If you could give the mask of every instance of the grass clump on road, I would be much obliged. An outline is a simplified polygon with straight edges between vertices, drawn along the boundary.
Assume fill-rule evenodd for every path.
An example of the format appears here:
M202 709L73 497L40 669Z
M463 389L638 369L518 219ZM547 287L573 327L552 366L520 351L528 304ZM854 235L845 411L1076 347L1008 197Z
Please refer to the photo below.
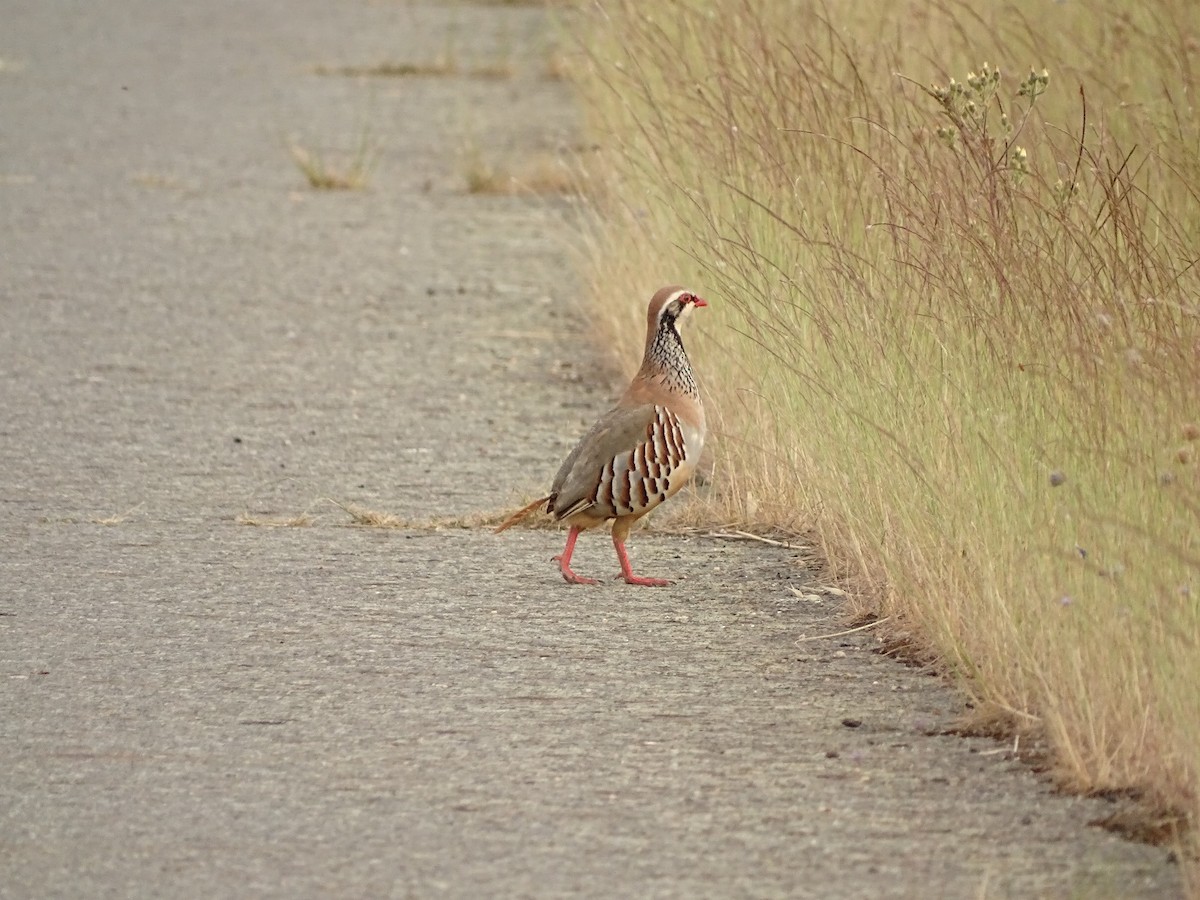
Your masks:
M379 148L367 124L359 128L354 148L350 155L334 162L318 151L311 150L294 140L289 143L288 149L293 161L311 188L318 190L363 190L367 185L371 171L379 155Z
M564 158L545 152L526 156L516 168L497 162L486 156L479 143L471 140L464 148L461 155L463 176L467 192L473 194L490 195L570 195L582 193L584 186L579 172L572 169Z
M839 3L836 22L815 6L741 0L627 1L586 23L591 64L581 83L605 151L591 173L607 186L593 264L604 325L621 355L635 356L639 298L664 278L689 283L715 301L693 340L720 446L709 515L722 521L810 529L818 536L829 564L873 610L921 636L974 697L983 725L1046 737L1059 781L1077 790L1132 792L1159 823L1200 822L1200 338L1200 121L1195 107L1200 71L1186 64L1199 36L1185 0L1156 0L1134 10L1116 0L975 13L965 5Z
M367 65L343 65L337 66L319 65L314 68L314 74L326 76L333 75L355 78L393 78L439 76L453 76L459 73L457 58L451 54L444 54L427 61L417 62L400 62L390 61Z

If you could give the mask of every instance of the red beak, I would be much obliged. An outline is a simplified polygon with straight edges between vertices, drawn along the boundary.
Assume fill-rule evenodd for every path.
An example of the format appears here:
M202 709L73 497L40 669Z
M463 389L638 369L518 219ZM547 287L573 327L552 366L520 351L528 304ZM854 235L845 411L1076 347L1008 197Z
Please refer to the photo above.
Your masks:
M693 305L698 308L703 307L707 307L708 303L704 299L699 296L693 295Z

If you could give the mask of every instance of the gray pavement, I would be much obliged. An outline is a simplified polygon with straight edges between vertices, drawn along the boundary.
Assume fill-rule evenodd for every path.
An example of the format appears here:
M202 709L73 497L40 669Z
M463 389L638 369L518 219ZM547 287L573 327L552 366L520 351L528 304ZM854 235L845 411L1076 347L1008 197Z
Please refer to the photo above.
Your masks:
M835 600L813 595L798 551L641 532L630 545L638 570L680 578L674 588L568 587L549 563L562 535L543 531L354 528L330 498L418 521L496 511L540 487L610 393L573 302L578 286L564 242L576 215L564 200L466 195L460 149L472 140L492 155L551 152L576 140L575 114L565 87L541 76L551 32L537 7L308 0L89 3L0 4L0 897L1155 897L1180 896L1179 874L1166 855L1087 826L1107 805L1060 795L990 741L938 735L962 713L962 700L937 680L873 653L870 636L804 641L840 629ZM349 153L365 121L381 151L366 192L311 192L287 156L286 139ZM508 54L517 76L362 79L314 75L314 66L421 60L449 50L467 67ZM578 571L616 572L607 540L581 541ZM309 527L250 527L308 512Z

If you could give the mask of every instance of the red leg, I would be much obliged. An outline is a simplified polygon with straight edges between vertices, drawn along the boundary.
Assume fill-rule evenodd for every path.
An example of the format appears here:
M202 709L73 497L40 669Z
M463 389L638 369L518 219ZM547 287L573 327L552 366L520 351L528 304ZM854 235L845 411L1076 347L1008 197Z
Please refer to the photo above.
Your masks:
M571 527L563 553L552 558L558 562L563 577L568 583L579 584L599 584L596 580L577 575L570 569L570 561L574 551L576 541L582 529L575 527Z
M629 584L644 586L669 586L671 582L664 579L634 576L625 548L623 541L614 534L613 541L621 566L623 580Z

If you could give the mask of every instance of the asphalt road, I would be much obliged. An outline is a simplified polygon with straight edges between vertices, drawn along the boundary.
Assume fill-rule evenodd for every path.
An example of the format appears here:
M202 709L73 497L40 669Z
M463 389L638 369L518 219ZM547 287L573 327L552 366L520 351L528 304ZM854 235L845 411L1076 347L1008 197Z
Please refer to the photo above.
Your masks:
M1178 897L1180 876L1163 849L1133 845L1088 825L1107 805L1059 795L991 741L939 735L962 713L962 700L939 681L874 653L870 634L806 641L841 629L836 599L813 592L801 552L757 544L639 533L630 546L637 570L679 578L674 588L567 587L550 562L562 535L544 531L354 527L341 506L354 504L417 522L497 511L540 487L612 390L584 331L567 244L576 214L565 200L467 194L465 146L499 158L555 152L577 139L569 90L544 74L552 33L537 7L308 0L41 2L0 6L0 897L1069 897ZM379 151L366 191L319 192L308 189L285 148L293 140L331 155L350 154L365 127ZM429 60L454 58L468 75L365 79L316 74L315 67ZM581 541L577 571L616 573L606 539ZM470 77L470 68L502 59L516 71L510 78Z

